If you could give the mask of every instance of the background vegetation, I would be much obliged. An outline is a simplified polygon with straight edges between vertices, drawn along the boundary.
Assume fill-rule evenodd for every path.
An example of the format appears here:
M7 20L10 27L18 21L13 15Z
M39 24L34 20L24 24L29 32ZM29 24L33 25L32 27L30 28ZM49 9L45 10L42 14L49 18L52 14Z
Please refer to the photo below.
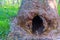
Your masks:
M0 38L2 38L2 40L6 40L5 39L10 30L9 31L10 28L10 24L9 26L11 18L17 15L18 9L21 4L21 0L0 0Z
M8 34L10 30L9 31L10 28L10 24L9 26L11 18L17 15L18 9L21 4L21 1L23 0L0 0L0 38L5 38L7 34ZM58 5L58 13L60 16L60 5L59 0L57 0L57 5L58 3L57 7Z

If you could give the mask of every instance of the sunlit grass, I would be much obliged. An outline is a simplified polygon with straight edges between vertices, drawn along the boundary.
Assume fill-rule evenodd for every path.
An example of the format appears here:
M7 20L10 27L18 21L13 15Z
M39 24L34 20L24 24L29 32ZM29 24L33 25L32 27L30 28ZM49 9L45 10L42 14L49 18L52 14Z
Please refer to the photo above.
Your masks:
M17 4L12 5L6 4L2 6L0 4L0 38L2 38L2 40L6 40L4 39L6 36L10 31L10 24L11 18L12 18L17 15L19 5ZM19 1L21 2L21 0ZM21 5L21 3L19 4Z
M15 16L17 15L18 10L18 6L2 6L4 7L0 7L0 39L2 37L3 38L9 33L10 29L10 19Z

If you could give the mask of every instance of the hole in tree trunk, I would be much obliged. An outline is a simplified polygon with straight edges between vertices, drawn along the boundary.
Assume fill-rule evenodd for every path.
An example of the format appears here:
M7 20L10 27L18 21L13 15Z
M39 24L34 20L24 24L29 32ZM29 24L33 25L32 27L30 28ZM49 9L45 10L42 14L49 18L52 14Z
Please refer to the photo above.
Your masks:
M38 16L35 16L32 20L32 33L34 33L38 32L38 34L41 34L42 33L44 28L43 23L43 21L41 17L37 15Z

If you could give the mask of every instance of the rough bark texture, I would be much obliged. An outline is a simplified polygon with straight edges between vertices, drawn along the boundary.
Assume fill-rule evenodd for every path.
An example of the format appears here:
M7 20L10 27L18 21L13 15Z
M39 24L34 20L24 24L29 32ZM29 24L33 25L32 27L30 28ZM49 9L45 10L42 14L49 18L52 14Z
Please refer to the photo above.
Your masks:
M27 25L29 25L30 27L32 27L32 21L34 17L38 15L40 17L44 18L42 20L44 21L43 23L45 23L44 27L45 26L45 29L48 29L49 30L51 28L51 29L54 29L57 28L57 17L58 17L58 14L57 14L57 7L56 7L57 6L55 0L23 0L22 6L21 6L21 8L18 14L18 23L21 27L23 27L29 30L27 27L28 27ZM49 28L49 29L48 28Z
M13 30L10 34L9 36L11 36L12 35L11 39L15 37L16 38L16 40L18 40L18 37L20 37L20 40L26 40L27 39L28 40L36 39L36 40L40 38L41 40L46 40L47 39L47 40L51 40L53 39L56 40L58 38L56 37L57 35L56 34L57 34L57 29L59 24L58 22L58 18L59 17L57 12L57 5L56 5L56 1L55 0L22 0L22 4L20 8L17 17L13 20L13 22L11 23L11 27L13 27L13 29L11 28L11 30ZM20 35L20 36L17 36L17 35ZM41 39L42 37L43 39ZM47 39L48 37L49 39ZM12 26L12 25L14 25ZM14 36L14 35L16 35ZM16 36L16 37L15 36ZM55 37L55 38L54 38ZM46 38L46 39L45 38Z

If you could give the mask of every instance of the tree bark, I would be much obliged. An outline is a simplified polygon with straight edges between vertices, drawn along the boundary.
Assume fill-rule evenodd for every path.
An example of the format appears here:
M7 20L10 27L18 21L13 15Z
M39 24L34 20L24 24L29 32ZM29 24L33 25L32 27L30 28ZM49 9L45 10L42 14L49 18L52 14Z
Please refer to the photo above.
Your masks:
M18 17L19 20L18 20L18 23L20 26L25 28L26 26L25 25L26 25L26 23L27 23L27 25L33 26L31 24L33 23L31 22L31 24L28 24L29 23L29 21L32 21L34 17L38 15L38 16L41 16L42 18L44 18L41 20L46 21L46 24L45 25L48 25L46 26L46 30L47 28L55 29L57 27L57 18L58 18L58 13L57 13L57 5L56 5L56 1L55 0L27 0L26 1L24 0L22 1L21 9L19 10ZM43 19L45 19L45 20L43 20ZM28 23L27 23L28 22Z
M22 39L24 38L32 39L33 38L34 39L34 38L51 38L52 39L51 37L54 37L56 33L57 29L59 23L58 23L58 18L59 18L59 16L57 12L57 5L56 5L56 1L55 0L22 0L22 4L18 12L18 14L16 18L17 19L17 23L13 25L16 25L16 24L19 25L20 28L19 30L20 30L20 32L17 33L22 33L22 35L25 35ZM21 31L21 28L22 28L22 30L24 30L24 31ZM36 34L38 37L35 37ZM27 36L25 34L28 34ZM55 32L54 30L56 30ZM16 31L14 30L14 31ZM53 35L51 36L51 35ZM45 39L45 40L47 40ZM15 19L14 19L15 20ZM14 23L15 23L15 22ZM13 27L13 26L12 26ZM16 27L17 27L17 26ZM53 31L52 30L53 30ZM52 31L52 32L51 31ZM26 36L26 37L25 36ZM54 38L53 38L54 39Z

